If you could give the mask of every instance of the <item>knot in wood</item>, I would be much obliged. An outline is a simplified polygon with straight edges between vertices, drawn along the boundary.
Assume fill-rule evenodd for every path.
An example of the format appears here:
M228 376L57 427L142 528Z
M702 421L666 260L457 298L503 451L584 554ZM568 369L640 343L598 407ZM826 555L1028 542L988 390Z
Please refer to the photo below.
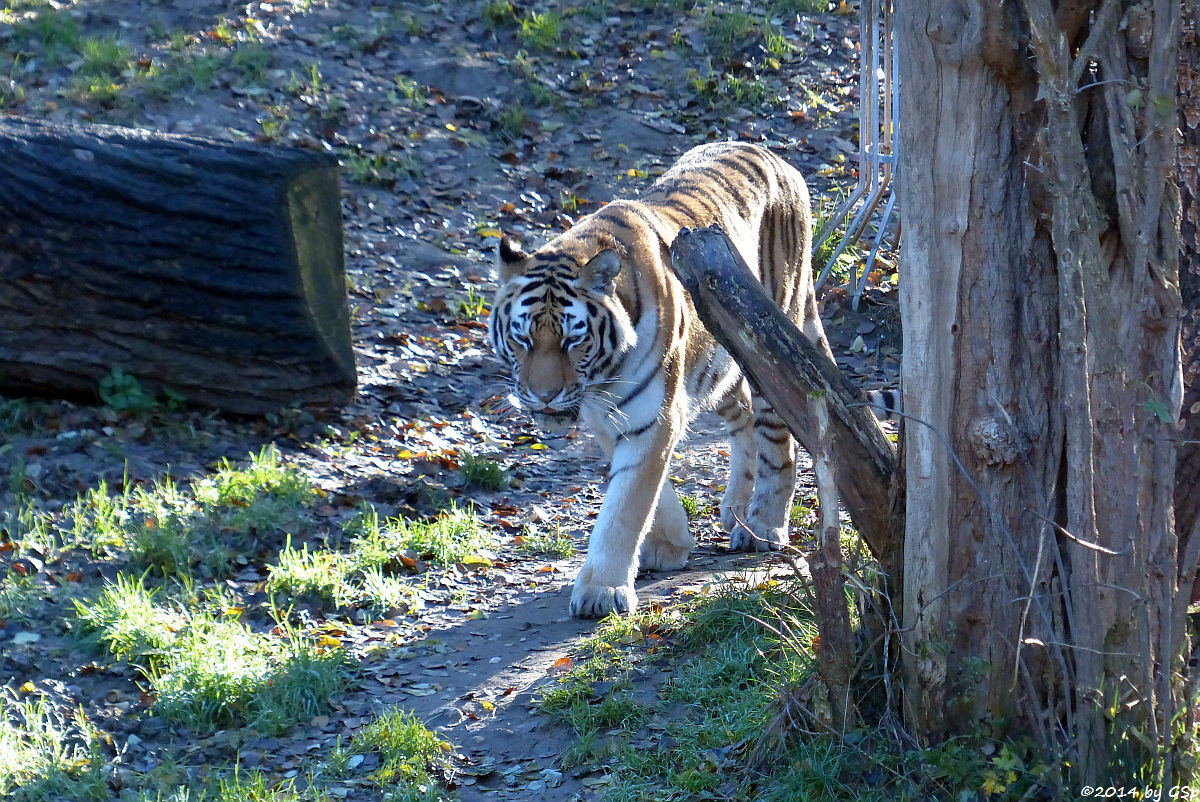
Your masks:
M976 421L970 432L970 440L979 459L987 465L1003 465L1011 463L1019 456L1021 450L1016 437L1008 424L995 418L988 417Z

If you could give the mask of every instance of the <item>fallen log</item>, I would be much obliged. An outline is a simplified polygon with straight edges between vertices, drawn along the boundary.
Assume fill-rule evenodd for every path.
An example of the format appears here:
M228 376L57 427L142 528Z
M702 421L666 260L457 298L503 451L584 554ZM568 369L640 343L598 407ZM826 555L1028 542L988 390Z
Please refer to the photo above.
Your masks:
M902 517L894 514L890 490L897 463L896 452L857 390L849 384L833 362L790 321L751 272L724 233L716 226L705 229L681 231L670 248L672 269L683 284L705 326L738 363L747 377L772 405L801 445L811 454L819 453L820 441L812 398L823 398L829 412L829 435L837 465L837 488L855 526L895 586L899 588Z
M236 413L261 414L293 404L338 404L353 397L356 379L346 300L337 160L324 154L91 125L78 127L9 117L0 121L0 331L0 393L95 398L99 382L118 368L152 390L167 389L192 402Z

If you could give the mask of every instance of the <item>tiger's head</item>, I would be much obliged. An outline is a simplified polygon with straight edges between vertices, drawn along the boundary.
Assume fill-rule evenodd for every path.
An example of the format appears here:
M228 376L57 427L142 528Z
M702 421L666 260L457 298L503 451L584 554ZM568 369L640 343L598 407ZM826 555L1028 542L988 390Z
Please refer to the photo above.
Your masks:
M528 412L543 431L561 431L576 423L585 404L603 394L600 385L615 374L622 356L637 340L628 316L615 294L622 263L620 247L612 238L582 240L565 235L529 255L505 237L500 240L497 265L498 290L492 309L489 334L495 355L510 369L513 389L508 401Z

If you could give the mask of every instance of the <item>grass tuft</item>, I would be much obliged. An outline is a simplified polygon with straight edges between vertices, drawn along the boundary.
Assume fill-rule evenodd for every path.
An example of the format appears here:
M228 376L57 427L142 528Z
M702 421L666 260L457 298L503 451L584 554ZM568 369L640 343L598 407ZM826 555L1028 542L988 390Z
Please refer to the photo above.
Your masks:
M43 800L68 799L82 801L108 799L108 788L103 773L104 758L100 752L101 736L81 711L65 715L34 696L21 698L21 692L3 687L0 691L0 797L13 802L39 802Z
M461 459L461 467L467 484L486 490L495 492L506 489L510 486L510 475L497 461L479 457L469 453L463 453Z
M153 672L150 677L158 698L155 707L167 718L205 732L224 726L243 724L268 735L279 735L295 722L311 718L327 708L330 696L348 686L348 659L341 650L319 651L312 643L294 633L286 633L283 642L253 632L240 622L206 616L194 618L162 670Z
M517 544L519 550L524 553L558 559L565 559L571 557L574 553L574 541L570 533L563 532L560 526L556 525L538 526L526 525L518 537Z
M81 625L81 631L101 643L117 658L140 664L150 671L163 664L176 639L176 633L184 624L184 616L171 607L157 604L153 601L158 589L146 589L143 579L120 573L114 582L106 585L93 600L73 600L77 619Z
M398 553L407 551L440 564L451 564L477 557L481 551L493 546L493 537L482 526L474 512L453 506L437 517L426 521L415 521L397 517L381 521L376 511L371 507L346 524L347 531L357 533L352 544L360 564L383 566L394 560Z
M369 776L377 785L396 789L394 799L406 802L448 799L436 786L430 771L453 746L427 728L415 714L391 707L376 720L355 734L348 749L340 750L332 756L331 763L344 763L349 755L376 753L379 757L381 766Z
M558 49L562 39L562 18L556 11L530 12L521 20L520 28L517 33L522 46L535 50L548 51L554 51Z

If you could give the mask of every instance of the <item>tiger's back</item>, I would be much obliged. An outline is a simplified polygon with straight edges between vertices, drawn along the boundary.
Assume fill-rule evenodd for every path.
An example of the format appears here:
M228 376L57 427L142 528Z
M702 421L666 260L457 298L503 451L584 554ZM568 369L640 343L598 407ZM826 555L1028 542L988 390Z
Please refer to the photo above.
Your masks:
M670 453L699 409L714 407L727 423L731 439L731 468L721 515L734 548L766 550L784 544L794 482L794 446L786 427L766 402L751 395L734 362L701 325L685 291L669 269L669 247L681 228L719 225L780 306L813 340L829 351L817 316L809 261L810 219L808 191L799 172L765 148L741 143L715 143L691 149L638 200L615 200L528 256L502 239L499 263L501 286L493 307L491 338L496 354L512 368L515 400L548 429L585 419L611 458L610 482L572 598L572 613L589 617L636 606L633 581L638 568L679 568L693 545L684 512L666 476Z

